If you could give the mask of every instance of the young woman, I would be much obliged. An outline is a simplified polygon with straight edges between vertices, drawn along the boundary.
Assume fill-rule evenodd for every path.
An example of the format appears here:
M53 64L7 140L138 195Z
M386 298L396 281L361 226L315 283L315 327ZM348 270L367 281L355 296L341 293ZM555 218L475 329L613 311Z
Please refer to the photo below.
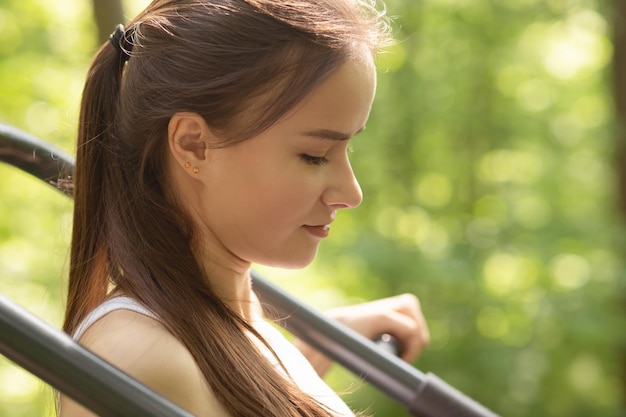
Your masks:
M64 329L91 350L197 416L350 416L353 412L319 379L331 362L301 342L292 345L263 318L263 307L251 289L250 263L291 268L303 267L311 262L339 210L358 206L363 198L347 157L349 140L365 127L375 91L374 53L388 40L384 16L363 0L156 0L125 27L119 27L95 58L88 74L81 107L75 176L75 206L68 301ZM404 359L412 361L428 340L428 332L416 298L406 295L333 311L334 316L371 339L386 331L400 339ZM92 415L69 399L61 395L60 414L64 417Z

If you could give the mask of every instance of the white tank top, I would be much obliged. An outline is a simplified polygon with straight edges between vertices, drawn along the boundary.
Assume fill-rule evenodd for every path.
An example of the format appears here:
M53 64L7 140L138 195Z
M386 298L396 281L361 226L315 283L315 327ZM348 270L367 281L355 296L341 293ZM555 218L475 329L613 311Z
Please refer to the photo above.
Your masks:
M290 376L301 389L335 412L337 417L354 417L353 413L341 399L320 377L308 361L295 346L284 337L279 331L266 321L254 322L255 327L267 341L283 364ZM121 296L109 299L95 309L83 320L74 333L73 338L78 341L88 328L105 315L116 310L130 310L149 317L158 321L158 317L152 312L133 298ZM270 351L264 352L266 358L284 375L283 369Z

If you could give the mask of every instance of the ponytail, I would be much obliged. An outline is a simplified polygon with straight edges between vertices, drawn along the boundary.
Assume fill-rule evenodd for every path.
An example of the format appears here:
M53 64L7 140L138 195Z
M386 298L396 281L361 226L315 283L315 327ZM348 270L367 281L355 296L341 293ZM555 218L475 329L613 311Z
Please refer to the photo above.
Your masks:
M107 155L107 148L115 136L115 127L116 110L118 106L123 64L117 51L110 42L106 42L99 50L89 70L82 98L78 132L77 153L74 175L74 207L72 237L70 259L68 302L63 329L71 334L90 311L103 301L108 291L108 280L105 220L106 202L103 196L107 186L106 168L112 163Z

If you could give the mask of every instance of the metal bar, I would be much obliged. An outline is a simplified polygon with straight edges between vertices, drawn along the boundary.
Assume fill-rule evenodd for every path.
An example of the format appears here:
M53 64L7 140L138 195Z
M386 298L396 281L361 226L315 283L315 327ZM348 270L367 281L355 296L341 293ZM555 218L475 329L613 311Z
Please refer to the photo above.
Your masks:
M49 144L12 126L0 123L0 161L16 167L49 184L68 195L72 196L72 188L71 179L75 160L64 152Z
M417 389L424 379L425 375L400 359L381 349L371 341L340 323L331 320L301 302L253 270L253 288L263 302L269 304L278 315L279 320L284 317L284 325L285 329L323 353L404 405L409 404L413 401Z
M497 417L494 413L452 387L431 373L425 375L345 326L326 318L320 313L302 303L253 271L254 287L263 302L269 304L283 319L286 329L387 394L406 407L412 415L419 417ZM24 170L71 195L71 182L73 159L42 141L7 125L0 124L0 162L6 162ZM0 327L0 354L6 350L17 358L16 362L37 375L60 379L51 385L67 383L66 390L71 390L84 383L81 378L66 375L47 361L33 362L29 353L21 356L4 339L10 339ZM40 331L46 330L31 326L27 332L29 339L24 339L24 346L33 343L36 347ZM134 394L129 397L119 397L112 390L108 401L115 403L122 402L134 403ZM112 380L106 378L96 380L93 390L106 389ZM97 362L98 358L94 356L89 359L80 359L79 367L91 368L90 359ZM103 365L99 364L99 372L106 374L116 372ZM66 336L59 336L66 345L79 346ZM88 391L73 394L90 396ZM60 349L59 345L51 344L52 350Z
M77 343L67 335L51 326L25 310L0 294L0 352L6 357L102 417L139 416L166 417L191 417L193 416L103 360Z
M285 329L359 376L407 408L411 415L419 417L498 417L494 413L448 384L432 373L424 374L400 359L379 347L373 342L338 322L328 319L324 315L303 303L256 272L252 270L253 288L263 302L269 304L276 313L280 322L284 321Z

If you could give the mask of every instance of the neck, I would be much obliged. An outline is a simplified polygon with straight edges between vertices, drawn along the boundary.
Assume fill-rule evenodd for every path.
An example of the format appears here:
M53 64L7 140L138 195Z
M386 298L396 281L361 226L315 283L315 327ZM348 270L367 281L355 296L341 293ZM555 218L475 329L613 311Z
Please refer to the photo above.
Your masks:
M194 183L190 184L182 180L181 170L171 169L174 179L174 189L180 190L187 189L187 193L173 194L173 199L180 198L180 202L185 207L185 211L189 214L196 229L195 235L197 239L193 245L193 251L211 287L219 298L244 319L249 322L259 318L260 304L252 292L251 280L249 271L251 263L238 257L227 248L213 233L208 225L204 222L202 213L207 212L202 204L200 196L207 192L202 187ZM169 159L170 164L175 164L175 160Z
M244 273L236 271L211 264L212 265L204 265L204 270L207 271L207 276L210 284L220 299L224 301L233 311L237 313L248 322L256 319L257 306L254 298L252 294L252 288L250 274L247 268Z
M252 284L250 274L250 263L235 257L218 245L212 244L215 240L208 239L203 242L202 248L196 251L200 264L211 287L220 299L245 320L250 322L259 318L260 306L252 291Z

